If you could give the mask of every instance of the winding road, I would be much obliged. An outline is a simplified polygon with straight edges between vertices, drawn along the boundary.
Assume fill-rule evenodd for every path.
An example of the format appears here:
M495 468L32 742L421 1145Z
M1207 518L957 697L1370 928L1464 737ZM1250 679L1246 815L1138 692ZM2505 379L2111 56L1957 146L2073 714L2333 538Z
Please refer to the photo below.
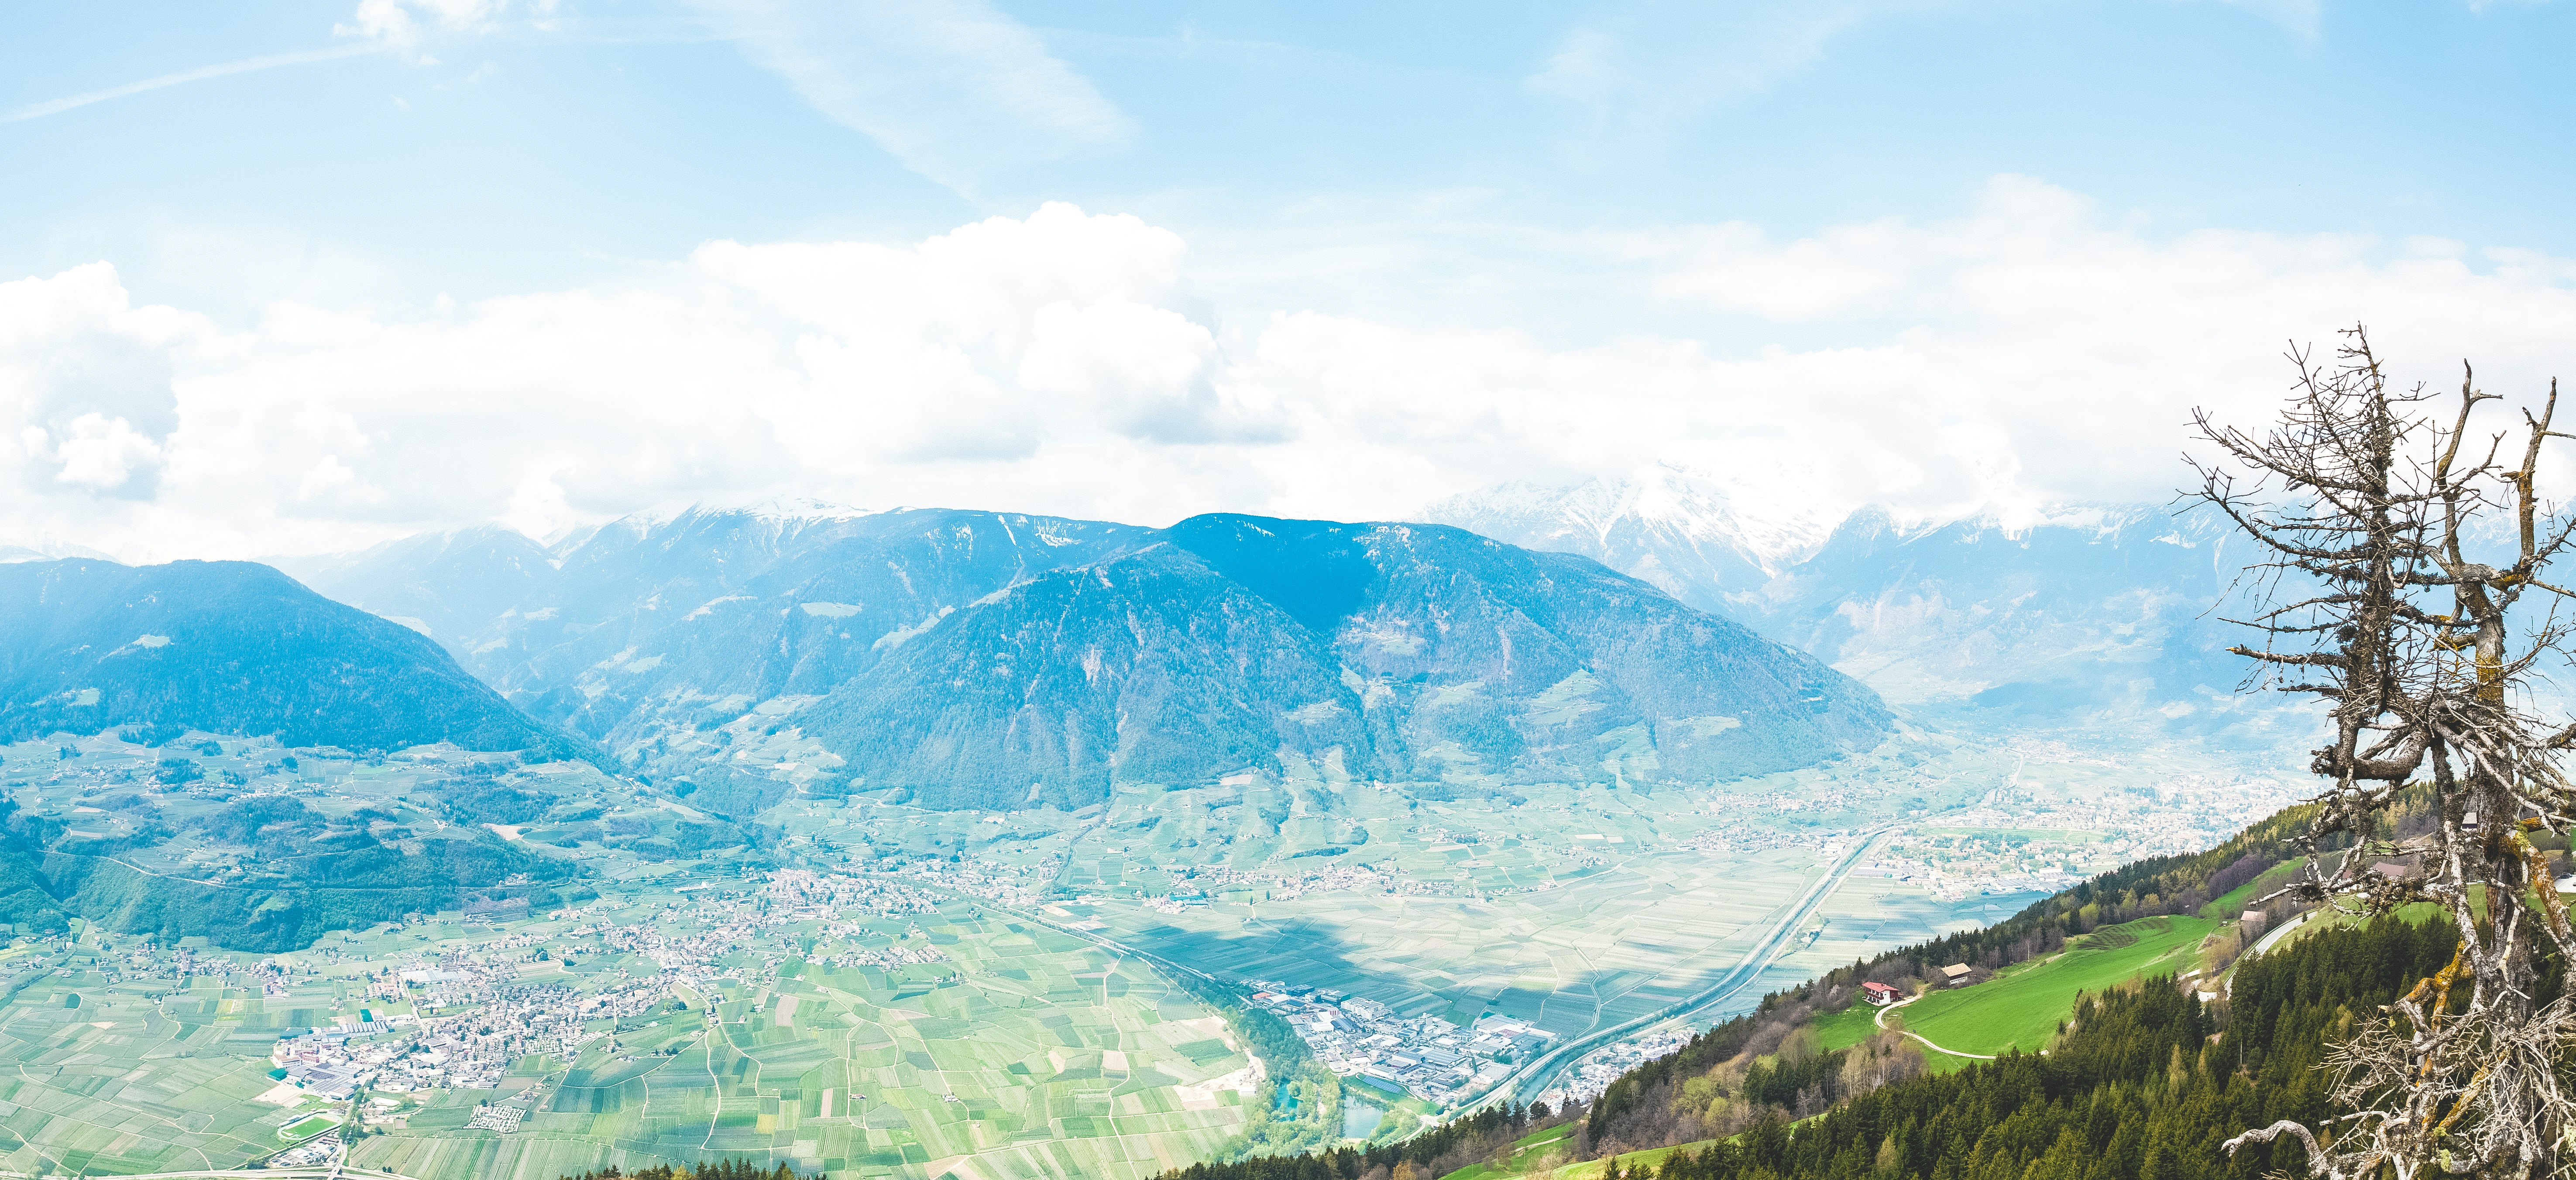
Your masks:
M1998 1055L1983 1055L1963 1052L1944 1047L1910 1030L1898 1029L1901 1034L1933 1050L1952 1056L1980 1060L1996 1060ZM1874 1018L1875 1026L1884 1031L1889 1031L1884 1017L1894 1010L1911 1004L1924 997L1917 995L1879 1009Z

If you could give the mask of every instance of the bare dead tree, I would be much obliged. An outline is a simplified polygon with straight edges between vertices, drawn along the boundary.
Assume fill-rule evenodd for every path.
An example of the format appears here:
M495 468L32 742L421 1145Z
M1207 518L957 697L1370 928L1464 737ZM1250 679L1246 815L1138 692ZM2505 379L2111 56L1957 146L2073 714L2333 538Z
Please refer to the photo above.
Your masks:
M2194 414L2198 434L2226 457L2196 468L2199 498L2225 513L2263 552L2251 569L2260 609L2248 619L2262 645L2237 647L2270 688L2315 695L2331 705L2333 742L2315 752L2311 770L2323 779L2305 873L2284 892L2314 904L2346 898L2372 914L2427 900L2444 908L2462 938L2457 956L2329 1053L2340 1117L2319 1128L2285 1121L2229 1139L2227 1151L2289 1135L2305 1145L2310 1175L2330 1180L2414 1179L2425 1172L2492 1177L2576 1176L2576 1099L2561 1089L2560 1071L2576 1041L2576 1009L2565 996L2542 1000L2539 938L2576 963L2576 936L2530 831L2567 832L2576 822L2576 786L2557 769L2576 727L2536 716L2527 705L2535 665L2565 640L2546 573L2576 524L2537 501L2536 472L2554 415L2555 382L2539 414L2523 413L2518 466L2506 460L2507 435L2472 436L2473 417L2490 400L2465 368L2456 414L2444 424L2423 387L2392 392L2362 328L2351 329L2329 365L2294 347L2298 383L2279 424L2259 437ZM2432 833L2398 840L2391 820L2399 808L2421 806L2439 821ZM2551 596L2515 611L2532 590ZM2510 513L2510 541L2494 521Z

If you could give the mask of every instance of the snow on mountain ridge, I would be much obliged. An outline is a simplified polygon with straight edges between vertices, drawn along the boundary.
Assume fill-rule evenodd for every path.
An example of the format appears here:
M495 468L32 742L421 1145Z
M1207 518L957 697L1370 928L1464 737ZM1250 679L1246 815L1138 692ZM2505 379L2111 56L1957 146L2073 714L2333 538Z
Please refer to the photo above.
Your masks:
M1886 505L1864 505L1847 514L1828 531L1834 533L1857 522L1878 522L1898 540L1908 541L1952 529L1965 528L1973 534L1990 530L2010 540L2025 541L2042 528L2089 532L2098 538L2110 538L2142 523L2167 529L2188 546L2206 538L2180 538L2177 509L2158 505L2070 500L2018 505L1987 505L1949 514L1908 514ZM2198 520L2184 513L2179 519Z
M0 543L0 564L9 564L46 561L74 558L125 563L121 558L89 547L45 539L41 539L24 544Z
M858 508L803 496L761 496L666 502L621 516L601 527L622 526L641 535L690 517L709 517L737 515L778 522L841 521L876 515L880 510Z
M1775 471L1756 479L1742 471L1718 473L1663 461L1618 477L1596 477L1571 485L1508 483L1444 499L1425 508L1424 519L1485 532L1517 543L1554 542L1540 547L1565 548L1603 559L1627 549L1660 550L1677 541L1692 549L1714 547L1768 576L1815 552L1847 514L1792 493L1801 484L1795 472Z

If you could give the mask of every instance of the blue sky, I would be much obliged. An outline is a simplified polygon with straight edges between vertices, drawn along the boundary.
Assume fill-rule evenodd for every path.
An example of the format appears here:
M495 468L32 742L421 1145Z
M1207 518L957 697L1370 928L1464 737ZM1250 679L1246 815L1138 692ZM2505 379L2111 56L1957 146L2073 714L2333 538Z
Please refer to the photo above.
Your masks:
M496 518L536 531L677 499L798 493L870 504L964 502L1140 520L1210 508L1381 517L1490 482L1612 476L1656 463L1794 478L1832 512L1873 500L1930 516L2069 498L2162 498L2190 404L2258 405L2279 389L2278 343L2368 318L2431 379L2471 353L2502 381L2537 387L2576 332L2571 4L2128 2L1324 6L751 0L334 0L230 9L181 4L13 5L0 66L0 314L0 475L28 493L0 512L0 540L97 537L139 553L278 551Z
M306 252L344 257L339 294L398 301L566 286L710 240L924 234L1051 200L1141 214L1190 236L1333 234L1460 209L1478 222L1553 232L1745 219L1787 235L1844 220L1956 213L1993 173L2035 175L2158 226L2421 235L2569 253L2576 8L2560 4L2248 5L2151 0L2139 3L1676 5L1001 4L986 12L1026 29L1113 125L1051 129L1026 108L940 115L966 92L1013 85L1025 62L957 53L948 85L884 99L881 123L1004 142L971 164L912 159L809 102L723 7L567 3L542 17L521 7L451 29L424 13L416 47L206 78L0 125L0 149L23 182L0 189L0 273L33 274L113 258L137 293L249 302L291 292ZM216 9L194 4L18 5L0 52L0 110L18 110L208 66L360 46L349 0ZM867 41L864 5L777 4L779 22ZM205 275L238 250L288 254L254 291Z

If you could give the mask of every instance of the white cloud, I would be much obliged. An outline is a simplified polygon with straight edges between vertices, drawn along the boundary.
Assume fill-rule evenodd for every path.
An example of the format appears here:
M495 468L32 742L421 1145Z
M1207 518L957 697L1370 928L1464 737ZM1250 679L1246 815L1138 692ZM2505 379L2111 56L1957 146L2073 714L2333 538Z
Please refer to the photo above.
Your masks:
M1131 121L1086 80L1052 54L1033 32L982 0L898 0L892 3L844 4L820 0L691 0L718 34L734 41L752 62L779 75L823 115L869 136L915 171L969 196L1015 168L1118 145L1134 134Z
M108 511L100 499L150 500L158 489L166 442L179 423L172 357L178 348L210 331L202 319L165 308L133 308L110 266L94 263L49 278L0 283L0 420L9 427L0 434L16 446L0 445L0 484L13 484L40 501L64 501L73 518Z
M2471 258L2441 242L2392 251L2365 237L2198 231L2161 239L2105 222L2082 198L2031 179L1996 177L1971 216L1934 225L1889 221L1828 229L1806 239L1775 244L1754 227L1731 225L1624 239L1633 256L1654 262L1660 292L1727 312L1807 325L1881 326L1879 342L1855 351L1776 357L1762 369L1806 369L1802 396L1868 429L1848 432L1866 438L1924 439L1986 474L1970 480L1926 465L1920 490L1990 484L1996 497L2145 496L2173 485L2187 409L2204 403L2248 423L2268 417L2290 374L2280 355L2291 341L2333 343L2332 331L2362 320L2400 371L2439 387L2457 382L2459 357L2477 359L2485 388L2525 401L2576 359L2565 343L2576 326L2576 273L2567 261L2500 249ZM1884 479L1854 481L1851 494L1908 498ZM1827 447L1832 434L1809 434L1809 446Z
M555 12L558 0L529 0L524 4L511 0L360 0L349 22L335 26L336 34L354 36L405 48L416 46L431 32L458 33L482 33L515 16L541 21Z
M52 478L61 483L101 493L147 493L162 456L160 446L122 417L111 418L96 412L77 416L56 435L40 427L26 427L22 431L29 455L57 466Z
M1399 517L1442 495L1506 479L1571 480L1669 459L1703 470L1799 470L1794 502L1838 506L1879 499L1921 516L2066 498L2163 499L2179 481L2186 411L2201 403L2243 422L2267 415L2287 383L2280 348L2367 319L2400 372L2442 384L2472 355L2490 391L2536 396L2576 335L2576 260L2444 243L2210 231L2156 237L2104 216L2072 193L2008 176L1954 222L1871 221L1785 241L1738 224L1598 240L1605 265L1629 267L1637 298L1697 312L1713 340L1779 321L1808 345L1722 351L1680 332L1558 348L1528 333L1395 324L1358 316L1241 306L1220 323L1195 295L1183 240L1141 220L1049 205L1024 218L993 218L915 243L712 244L620 285L483 300L412 319L286 302L241 331L168 307L133 307L104 264L0 287L0 540L62 536L137 556L238 555L350 546L413 529L500 519L534 534L668 502L796 494L849 503L986 506L1155 523L1210 509L1349 518Z

